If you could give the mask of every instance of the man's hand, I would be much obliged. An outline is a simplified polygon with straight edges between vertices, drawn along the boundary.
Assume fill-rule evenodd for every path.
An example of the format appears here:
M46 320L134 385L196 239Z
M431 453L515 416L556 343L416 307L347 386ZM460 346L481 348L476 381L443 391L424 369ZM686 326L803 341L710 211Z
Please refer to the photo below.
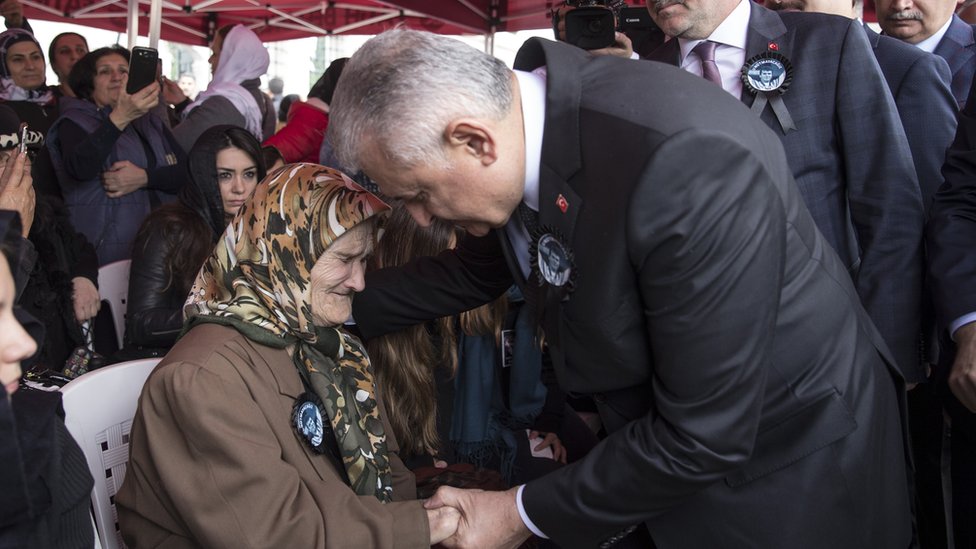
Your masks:
M23 8L19 0L3 0L0 4L0 14L5 19L5 23L8 28L13 28L20 27L23 23Z
M460 520L455 534L442 542L447 547L487 549L496 548L516 548L532 534L523 523L517 510L516 497L517 487L503 492L475 490L463 490L444 486L440 488L424 505L429 510L452 507L460 511Z
M455 534L459 523L460 515L459 511L452 507L442 507L435 509L426 509L430 533L430 544L431 546L441 543Z
M72 279L73 286L72 301L76 319L79 324L94 317L100 309L100 299L98 291L92 281L84 277L76 277Z
M620 57L627 59L632 59L634 52L632 42L626 34L619 32L615 32L615 43L609 47L590 51L593 55L608 55Z
M955 332L955 337L957 348L956 356L948 380L948 384L952 392L965 407L976 413L976 321L964 325Z
M0 209L16 211L20 215L22 226L22 234L24 238L28 237L34 219L35 203L35 194L31 172L31 164L26 154L18 152L9 155L5 162L0 165Z
M556 433L543 433L536 431L531 431L528 436L530 444L537 438L542 438L542 441L532 448L533 451L539 451L551 446L553 454L553 460L566 464L567 462L567 452Z
M160 87L157 81L130 95L126 91L128 76L126 75L122 80L118 99L109 117L118 129L122 131L133 121L144 115L157 105L159 101Z
M148 176L145 170L126 160L115 162L111 167L102 174L102 183L107 195L111 198L117 198L135 191L146 186L148 182Z

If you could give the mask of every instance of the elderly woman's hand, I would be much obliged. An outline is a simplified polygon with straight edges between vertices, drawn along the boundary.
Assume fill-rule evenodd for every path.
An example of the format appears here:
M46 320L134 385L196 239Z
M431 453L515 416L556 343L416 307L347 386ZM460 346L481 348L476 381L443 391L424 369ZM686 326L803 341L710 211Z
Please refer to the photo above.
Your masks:
M111 198L117 198L135 191L146 186L148 182L148 176L146 171L127 160L123 160L114 163L109 169L102 173L102 183L107 195Z
M99 312L101 302L98 291L92 281L84 277L76 277L72 279L73 287L72 300L75 317L79 323L92 318Z
M125 76L121 84L118 100L109 117L115 126L121 131L127 128L128 124L144 115L158 104L160 88L158 82L154 82L133 94L129 95L125 89L129 77Z

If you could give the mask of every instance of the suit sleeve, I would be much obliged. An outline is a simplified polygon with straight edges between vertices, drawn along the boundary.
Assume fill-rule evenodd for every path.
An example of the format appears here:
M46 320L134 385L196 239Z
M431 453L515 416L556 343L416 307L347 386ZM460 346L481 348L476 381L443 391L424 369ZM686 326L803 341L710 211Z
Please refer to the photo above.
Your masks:
M503 294L514 283L503 255L498 233L492 232L482 237L465 237L455 250L443 252L437 256L420 258L400 267L385 268L367 273L364 291L356 295L353 304L353 315L363 339L367 339L406 328L430 320L460 313L490 302Z
M653 352L653 408L648 414L613 433L582 460L526 485L522 500L530 520L560 545L593 546L619 531L662 514L721 479L751 457L755 443L766 380L767 356L775 327L783 276L785 247L785 214L778 193L756 156L727 134L688 130L669 139L656 150L628 202L628 249L643 298L648 336Z
M140 408L133 430L144 429L152 439L143 458L159 471L160 482L151 489L164 495L199 545L207 547L315 547L417 547L429 545L426 514L418 501L383 503L371 496L358 496L336 475L308 483L292 465L282 460L282 448L274 430L232 366L214 368L183 361L154 372L140 398ZM129 527L126 542L131 546L147 546L160 542L138 538L141 529ZM127 475L139 475L139 460L132 461Z
M927 229L928 265L934 304L939 325L944 329L957 318L976 311L976 256L971 252L976 241L976 86L970 90L966 106L960 114L955 139L948 151L943 173L945 181L936 194L931 209Z
M838 139L843 154L849 209L862 261L854 277L855 286L865 308L885 341L902 373L909 379L917 369L920 358L919 348L923 259L922 254L923 206L910 150L891 95L865 35L857 21L852 21L845 38L839 63L836 92Z
M950 88L951 76L948 65L941 57L934 55L919 56L906 73L899 90L892 90L912 154L923 201L923 208L927 210L943 180L941 169L946 157L946 145L952 142L956 129L957 107Z

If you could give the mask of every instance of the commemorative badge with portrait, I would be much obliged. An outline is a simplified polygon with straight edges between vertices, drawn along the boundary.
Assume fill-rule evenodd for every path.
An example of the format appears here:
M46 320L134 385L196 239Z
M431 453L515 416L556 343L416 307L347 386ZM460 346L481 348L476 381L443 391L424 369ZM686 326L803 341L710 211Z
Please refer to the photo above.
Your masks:
M530 251L531 270L540 287L547 286L556 290L561 300L566 300L575 287L575 267L573 253L558 230L550 227L542 227L531 240Z
M741 70L741 80L745 89L756 97L751 109L758 115L762 113L768 103L771 107L785 134L796 129L788 110L781 96L787 92L793 79L793 67L789 60L783 55L775 51L768 51L753 57L746 61Z
M311 449L317 454L321 454L327 451L324 440L326 430L324 420L323 410L318 397L314 393L306 392L299 396L293 409L292 420L295 428L300 437L304 439Z

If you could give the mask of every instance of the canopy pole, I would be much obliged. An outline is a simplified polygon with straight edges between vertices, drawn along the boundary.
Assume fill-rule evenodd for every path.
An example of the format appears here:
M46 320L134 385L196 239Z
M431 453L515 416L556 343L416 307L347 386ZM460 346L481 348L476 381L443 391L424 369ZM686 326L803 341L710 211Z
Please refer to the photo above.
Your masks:
M151 0L149 34L149 46L157 50L160 37L161 27L161 20L162 0Z
M130 51L135 46L138 35L138 0L128 0L127 25L127 44Z

